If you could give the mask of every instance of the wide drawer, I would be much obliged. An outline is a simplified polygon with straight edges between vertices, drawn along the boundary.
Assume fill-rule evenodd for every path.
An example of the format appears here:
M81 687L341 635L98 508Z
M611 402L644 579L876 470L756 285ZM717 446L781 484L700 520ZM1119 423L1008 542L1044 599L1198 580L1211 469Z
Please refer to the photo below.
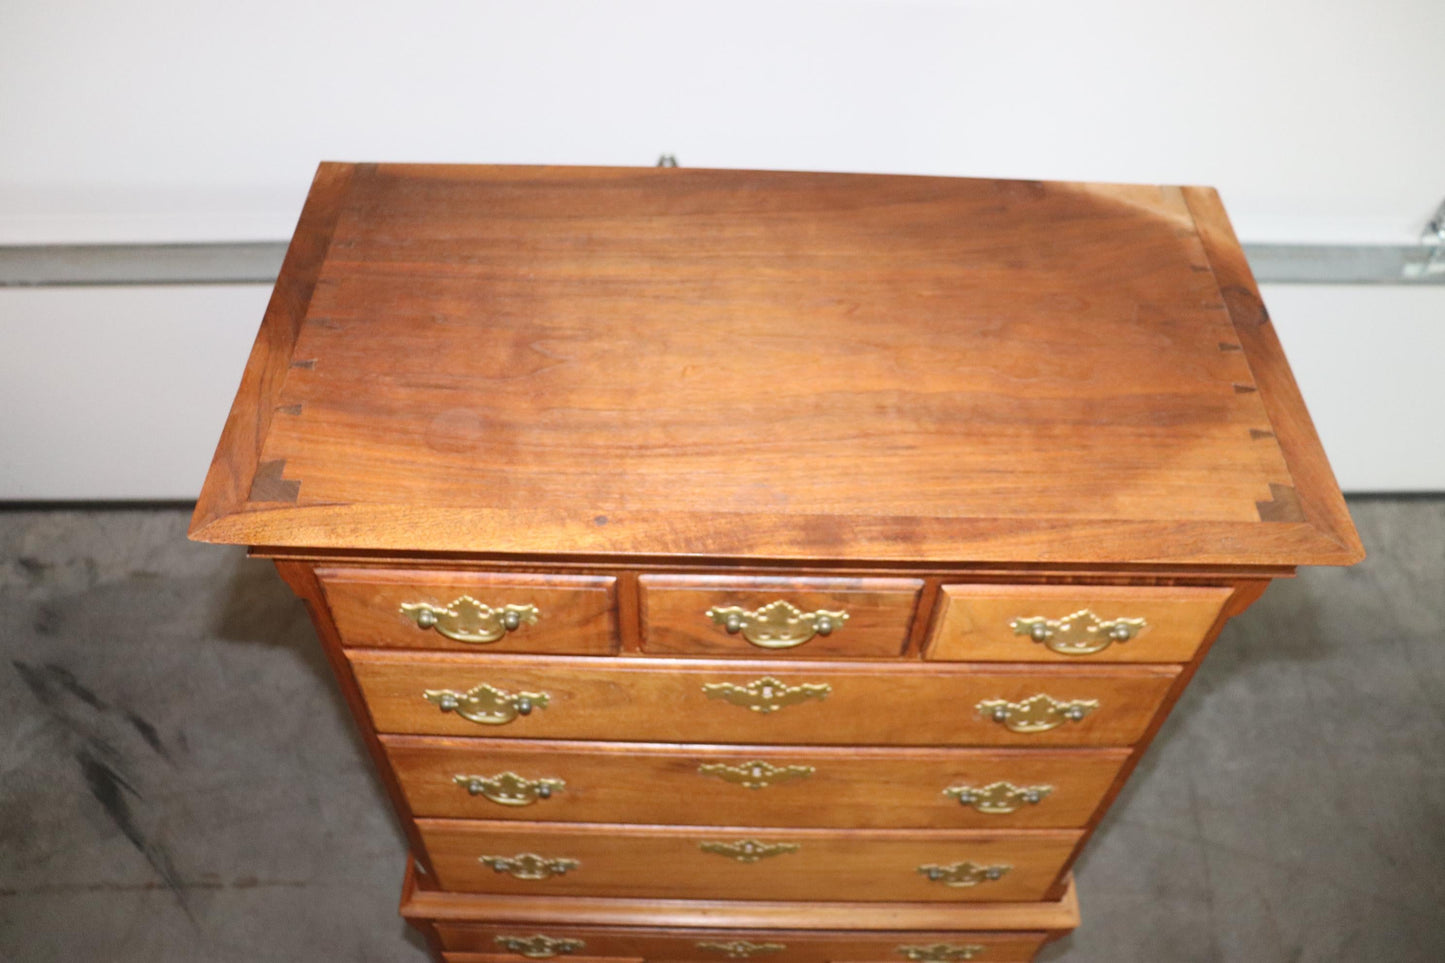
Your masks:
M1128 756L1127 749L965 750L641 744L387 736L380 739L415 816L536 821L879 828L1079 828L1088 822Z
M963 831L776 829L728 827L645 827L599 824L567 824L417 819L417 825L441 888L451 891L507 894L600 896L634 898L943 902L1040 900L1054 886L1082 834L1078 831L1036 830L1013 832Z
M442 946L462 961L486 959L509 960L551 958L524 954L542 952L571 960L578 956L609 959L686 960L764 959L776 963L834 963L838 961L938 961L967 959L1005 963L1030 960L1047 938L1046 931L929 931L875 932L708 929L649 929L566 926L529 927L524 925L437 922L436 929Z
M316 570L344 646L422 649L602 655L616 650L615 578L600 576L501 574L455 571L325 567Z
M643 625L642 650L655 654L754 657L861 657L884 658L899 656L906 647L922 582L918 579L745 577L650 575L639 578Z
M790 663L786 666L731 661L504 657L362 650L347 653L377 729L384 733L676 742L874 745L1074 745L1129 746L1143 734L1179 671L1165 666L985 667L916 663L876 666L859 663Z
M927 659L956 661L1059 662L1083 659L1113 662L1188 662L1206 637L1233 590L1224 587L1046 586L956 584L940 588L937 617L924 653Z

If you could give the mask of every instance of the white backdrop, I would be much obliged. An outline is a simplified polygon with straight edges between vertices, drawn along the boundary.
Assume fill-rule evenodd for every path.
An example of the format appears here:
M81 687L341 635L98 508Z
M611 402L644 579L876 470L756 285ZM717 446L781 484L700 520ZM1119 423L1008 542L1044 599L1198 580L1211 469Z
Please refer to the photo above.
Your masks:
M278 239L288 236L318 159L649 164L664 150L689 166L813 169L1208 184L1218 186L1245 241L1410 243L1445 190L1445 129L1437 99L1445 84L1445 6L1438 0L1215 0L1205 3L1056 0L697 0L693 2L259 2L7 0L0 9L0 243ZM259 288L0 290L0 498L186 497L195 493L266 296ZM1445 390L1426 362L1441 355L1445 289L1281 287L1266 292L1342 480L1353 489L1445 489L1445 448L1438 440Z

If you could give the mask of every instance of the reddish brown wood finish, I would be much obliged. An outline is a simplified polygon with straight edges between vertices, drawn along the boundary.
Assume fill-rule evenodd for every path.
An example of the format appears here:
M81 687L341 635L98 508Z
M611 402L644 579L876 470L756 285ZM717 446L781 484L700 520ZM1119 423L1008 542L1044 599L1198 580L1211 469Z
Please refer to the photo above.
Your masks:
M408 869L402 907L438 958L494 959L489 927L585 928L599 960L686 959L701 933L762 940L785 933L807 949L776 961L865 960L905 936L952 942L978 933L1015 960L1078 922L1068 869L1226 622L1297 565L1352 563L1363 552L1218 196L1208 189L767 172L326 164L319 170L193 518L192 536L269 553L306 605L419 861ZM1090 657L1057 656L996 628L998 599L1050 603L1153 599L1148 633ZM949 904L916 878L884 892L871 882L905 851L909 860L961 841L1010 856L1020 868L982 898L1036 901ZM414 589L539 606L544 618L478 651L401 620L397 610ZM761 651L706 620L709 605L759 606L776 598L851 612L846 627L790 650ZM586 849L586 870L538 896L477 867L473 847L495 841L547 851L563 843ZM697 836L737 828L758 838L805 840L804 873L691 870ZM504 727L477 727L421 699L421 690L480 684L549 692L550 704ZM1045 733L1015 734L976 712L978 700L1040 694L1102 701L1092 716ZM537 806L502 813L449 782L453 768L565 777L567 789ZM1001 822L942 800L940 783L972 778L1055 783L1055 794ZM831 685L829 696L764 715L701 696L703 683L767 677ZM695 789L704 760L814 765L810 780L753 790L719 782ZM444 893L446 883L517 890L509 896Z
M477 552L775 559L1028 561L1264 565L1355 561L1360 553L1311 432L1294 429L1299 401L1273 373L1284 364L1271 338L1238 333L1211 264L1251 298L1252 282L1227 274L1236 247L1208 220L1207 246L1179 189L767 172L361 165L337 170L336 218L303 221L297 245L325 251L288 362L274 349L253 356L273 391L254 458L234 458L228 441L192 533L202 539L263 545ZM287 346L295 312L268 316L266 344ZM244 393L236 417L254 420L258 394Z
M1078 831L848 830L533 823L419 819L418 826L441 888L452 891L504 894L717 900L796 900L886 902L1012 902L1044 899L1079 838ZM548 859L571 858L579 864L562 874L543 879L516 878L480 863L481 856L515 857L526 852ZM966 862L1011 867L997 880L958 887L927 879L918 867ZM749 842L795 846L797 850L746 863L702 849L705 844Z
M727 959L719 950L699 949L698 943L724 944L740 941L781 945L783 949L767 953L767 958L782 963L830 963L834 961L903 961L897 949L905 945L970 944L982 947L978 961L1030 961L1046 938L1045 932L968 932L932 931L896 933L783 930L669 930L607 929L574 926L548 930L543 934L555 939L575 939L584 942L583 954L609 959L684 960ZM514 963L521 957L500 953L496 941L500 937L529 937L540 931L505 925L443 923L438 925L442 946L458 952L456 960L505 960Z
M909 639L922 580L915 579L831 579L662 575L647 575L640 577L644 653L672 655L736 656L745 658L898 657ZM753 611L777 601L786 601L805 613L823 610L846 613L847 618L831 635L817 635L792 648L769 649L750 644L743 634L730 634L705 613L715 607L736 607Z
M925 655L928 659L956 661L1051 662L1189 662L1232 592L1228 587L1052 586L1015 586L954 583L941 587L939 609ZM1123 642L1110 642L1100 651L1078 654L1062 653L1015 630L1013 620L1039 617L1058 621L1081 611L1089 611L1102 621L1128 617L1145 620L1135 637Z
M273 476L279 478L278 465L262 465L261 455L292 358L292 351L317 282L353 171L352 165L323 163L318 169L242 377L241 384L218 443L214 458L201 490L192 521L191 537L238 511L266 507L272 494L288 494L285 484L273 486L283 492L270 491L256 485L257 479Z
M598 576L481 573L439 570L418 571L381 568L329 567L316 570L344 643L351 646L439 650L599 655L617 650L614 578ZM463 595L496 609L508 604L536 606L538 613L536 623L525 623L489 644L454 641L434 629L424 631L401 611L402 604L419 602L446 607Z
M1087 825L1128 754L1128 750L961 750L645 744L486 739L450 739L385 735L380 738L413 812L419 816L498 820L716 825L801 826L851 828L1077 828ZM457 775L493 776L510 771L528 779L561 779L566 787L528 805L504 805L470 793L454 780ZM1037 804L1022 803L1011 813L986 813L944 794L954 785L981 788L1003 780L1020 787L1047 786L1052 790ZM701 767L724 765L744 770L759 762L778 768L795 767L791 777L764 779L761 789L739 784Z
M1053 746L1128 746L1135 742L1154 717L1179 670L1171 666L1014 667L908 663L879 667L857 662L790 662L786 664L714 660L567 659L526 656L478 656L347 650L376 729L387 734L818 745ZM508 693L546 693L549 704L502 725L476 724L425 700L425 690L464 692L485 683ZM974 707L985 699L1021 701L1042 693L1058 700L1097 700L1101 705L1079 722L1065 722L1049 731L1018 733L985 716ZM706 695L704 685L727 683L744 687L771 677L787 686L828 685L828 694L764 713Z
M671 899L642 900L601 897L543 897L455 893L438 890L409 861L403 887L400 912L410 921L422 923L485 922L539 927L584 926L709 929L724 926L735 933L750 930L856 931L902 933L914 931L1044 931L1055 937L1073 929L1079 922L1078 898L1072 878L1066 876L1059 899L1021 903L897 903L675 900Z

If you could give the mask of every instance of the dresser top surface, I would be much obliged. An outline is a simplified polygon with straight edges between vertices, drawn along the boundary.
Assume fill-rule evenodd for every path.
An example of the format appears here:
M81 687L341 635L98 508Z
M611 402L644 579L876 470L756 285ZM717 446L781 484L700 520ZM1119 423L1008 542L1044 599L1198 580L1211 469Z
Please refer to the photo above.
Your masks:
M1217 195L1206 189L888 176L662 169L493 167L324 164L318 173L195 514L193 537L259 546L520 555L768 560L1289 565L1356 561L1360 545Z

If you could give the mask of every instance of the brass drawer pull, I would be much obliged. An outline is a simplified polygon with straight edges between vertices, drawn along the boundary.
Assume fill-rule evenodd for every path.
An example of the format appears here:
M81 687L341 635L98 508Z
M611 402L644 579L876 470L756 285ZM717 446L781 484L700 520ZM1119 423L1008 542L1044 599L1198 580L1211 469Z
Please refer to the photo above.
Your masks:
M547 959L560 955L571 954L585 947L585 942L579 939L565 938L552 938L538 934L530 937L510 936L499 935L494 938L495 945L505 952L522 956L529 959Z
M498 873L506 873L519 880L541 880L563 875L567 872L578 868L580 864L579 860L568 858L547 858L531 853L523 853L512 857L486 855L479 857L479 862L488 866Z
M987 814L1007 814L1017 811L1024 804L1036 805L1054 791L1054 787L1047 785L1018 787L1009 782L999 781L979 788L963 785L946 788L942 794L955 799L962 805L971 806L979 812Z
M436 606L426 602L403 603L399 610L424 630L431 629L448 638L464 643L481 644L495 642L508 632L515 630L523 624L536 624L540 613L535 606L509 604L494 609L464 594L445 606Z
M793 765L778 767L760 759L733 766L721 763L700 765L697 772L701 775L711 776L755 790L764 788L778 783L806 778L816 772L813 766Z
M1073 656L1093 654L1104 650L1114 643L1124 643L1134 638L1148 626L1143 618L1118 618L1104 621L1091 610L1086 608L1058 620L1041 617L1015 618L1009 623L1015 634L1029 636L1034 642L1043 644L1056 653Z
M741 687L732 683L718 683L704 684L701 689L708 698L719 699L761 713L769 713L786 706L795 705L811 699L823 700L831 691L831 686L825 683L790 686L773 677L765 677Z
M985 950L985 946L974 944L955 944L938 943L925 946L898 946L896 952L907 959L916 963L949 963L949 961L965 961L973 959Z
M1045 694L1039 694L1020 702L1012 702L1002 699L986 700L979 703L976 708L981 713L1014 732L1023 733L1041 732L1053 729L1067 722L1077 722L1099 707L1099 700L1077 700L1060 702Z
M786 601L778 600L750 612L738 606L712 607L705 614L731 634L741 634L750 644L767 649L784 649L798 646L818 635L827 636L844 624L850 616L844 611L819 610L805 613Z
M932 881L943 883L951 887L971 887L981 883L1000 880L1013 866L1003 864L988 866L981 866L969 861L963 861L943 866L930 864L918 866L918 872Z
M434 704L443 712L455 712L461 717L477 724L490 725L502 725L529 714L537 707L546 707L549 702L549 694L525 692L510 694L487 684L481 684L463 693L452 690L424 690L423 697Z
M712 952L720 953L731 959L745 959L757 955L776 953L786 949L785 944L771 943L754 943L744 940L723 943L713 942L699 942L695 944L697 949Z
M473 796L481 796L492 802L507 806L526 806L548 798L565 788L565 781L553 778L543 778L528 780L513 772L507 771L490 777L460 774L453 777L455 783L464 788Z
M703 852L725 856L741 863L755 863L763 859L785 854L796 852L800 849L800 844L790 843L767 843L752 839L746 839L735 842L700 842L699 847Z

